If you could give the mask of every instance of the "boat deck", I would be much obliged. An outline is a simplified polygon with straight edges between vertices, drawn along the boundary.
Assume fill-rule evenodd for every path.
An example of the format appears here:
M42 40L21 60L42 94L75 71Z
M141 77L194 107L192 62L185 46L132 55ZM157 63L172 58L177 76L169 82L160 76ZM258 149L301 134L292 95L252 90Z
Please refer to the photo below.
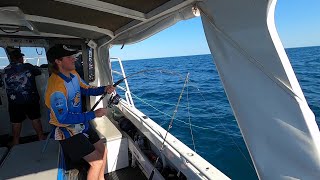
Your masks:
M0 179L21 179L25 180L29 179L32 180L41 179L51 180L56 179L58 172L58 165L59 147L59 143L53 140L50 140L47 145L46 151L42 152L42 150L46 142L47 141L36 141L31 143L21 144L15 146L10 149L8 154L3 161L1 165L0 172Z
M135 179L144 180L148 179L146 177L138 166L134 168L133 168L129 166L129 167L112 172L105 175L105 178L109 180L130 180L134 178Z

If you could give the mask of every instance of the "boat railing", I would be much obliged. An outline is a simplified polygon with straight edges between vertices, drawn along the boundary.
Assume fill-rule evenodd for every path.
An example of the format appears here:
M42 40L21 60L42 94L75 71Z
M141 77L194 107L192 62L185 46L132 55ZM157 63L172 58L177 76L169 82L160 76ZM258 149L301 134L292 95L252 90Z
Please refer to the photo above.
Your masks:
M117 57L111 57L110 60L117 60L119 64L121 71L122 72L115 71L117 70L112 70L112 73L117 74L123 77L124 78L124 82L126 87L123 87L119 85L118 84L117 88L123 90L125 94L125 96L127 103L133 107L135 107L134 104L131 94L129 86L127 81L126 76L122 63L121 59Z
M43 61L47 62L47 60L45 56L39 56L37 57L25 57L24 59L24 63L30 63L30 60L38 60L36 62L38 63L35 64L33 64L37 66L41 65L40 62L41 60L45 60Z

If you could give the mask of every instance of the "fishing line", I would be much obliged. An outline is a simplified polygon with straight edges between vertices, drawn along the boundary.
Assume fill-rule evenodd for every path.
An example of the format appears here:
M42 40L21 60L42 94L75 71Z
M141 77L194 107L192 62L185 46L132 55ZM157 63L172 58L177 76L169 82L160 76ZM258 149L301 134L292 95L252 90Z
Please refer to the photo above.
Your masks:
M231 135L227 133L226 132L217 130L217 129L215 128L219 126L213 126L215 127L209 126L203 127L191 124L192 127L204 130L208 130L218 133L222 134ZM136 95L131 92L131 96L132 95L143 103L149 106L160 113L168 117L170 117L172 116L158 109L152 105L140 98ZM182 120L175 118L175 120L180 122L184 124L181 124L184 125L187 127L190 125ZM167 123L167 121L163 121L165 122L158 124L161 126L162 126ZM215 144L221 148L224 148L219 144ZM181 125L176 122L173 122L177 125ZM173 104L168 104L171 105L175 105ZM168 103L163 103L166 104ZM185 107L187 106L182 106ZM202 110L204 109L199 109ZM158 134L160 134L159 132Z
M160 71L160 73L175 75L179 77L179 79L183 79L182 78L181 74L178 73L173 71L170 71L162 69L149 69L145 70L139 71L123 78L114 83L113 86L114 87L118 86L118 85L126 79L136 75L148 72ZM189 124L181 120L176 119L176 120L185 124L189 126L190 127L194 127L202 129L213 130L216 132L223 133L224 135L224 132L215 130L216 127L203 127ZM252 168L253 168L247 159L244 155L240 148L232 137L230 137L237 148L242 155L247 161L251 167ZM93 111L99 103L107 94L106 91L95 104L91 109L91 111ZM217 117L218 121L219 120L221 127L223 127L227 135L231 136L230 135L229 131L227 131L227 129ZM200 91L198 87L194 86L193 87L197 89L203 99L207 105L209 105L204 97ZM167 116L171 116L161 111L148 103L145 104L147 104L158 111L159 112ZM169 127L172 126L172 125L174 118L170 121ZM217 115L211 110L210 108L211 113ZM154 173L154 169L152 173L153 175ZM133 93L131 94L135 96ZM137 95L136 98L138 98Z
M204 126L206 127L199 126L192 124L192 127L200 129L213 131L218 133L225 134L226 134L226 133L222 131L216 130L217 127L220 127L218 126ZM131 92L132 95L143 103L149 106L160 113L168 117L170 117L172 116L158 109L149 103L140 98ZM186 125L187 128L189 125L188 123L182 120L175 118L175 120L180 122L184 124L182 125ZM167 121L164 122L158 125L160 125L161 126L167 123ZM187 107L185 106L179 106L182 107ZM227 135L229 135L228 132L227 133ZM171 103L170 105L172 105ZM202 108L201 110L203 110ZM175 121L174 123L176 123Z
M175 72L162 69L149 69L145 70L139 71L138 72L131 74L130 75L123 78L117 81L113 84L113 87L116 87L117 86L126 79L133 76L144 73L149 72L160 71L160 73L165 73L173 75L177 75L182 79L180 74ZM96 107L100 102L108 93L106 92L104 92L99 99L93 106L90 110L90 111L94 111L94 110ZM109 101L112 100L112 97L111 97ZM117 98L120 98L118 94Z
M190 115L189 104L189 88L187 85L187 104L188 116L189 124L190 132L191 136L194 149L195 152L197 152L196 150L194 138L192 127ZM187 83L189 82L188 80Z
M163 69L148 69L146 70L138 71L138 72L131 74L130 75L123 78L114 83L113 87L114 86L115 87L125 80L126 79L133 76L144 73L149 72L159 71L161 73L165 74L165 73L173 75L178 75L182 81L181 74L171 71Z
M139 97L131 92L132 96L133 95L139 100L143 102L148 102L146 101L151 102L158 104L173 106L175 106L175 104L173 104L165 102L159 101L148 99L144 99ZM191 110L206 111L207 111L207 110L199 108L193 108L189 107L190 111ZM188 108L187 107L187 106L180 105L180 107ZM148 104L149 106L149 103L145 103Z
M232 138L233 137L229 135L230 138L241 154L247 162L252 169L253 170L254 170L253 166L251 164L244 154L240 148L237 144L235 140ZM198 90L200 89L194 86L191 86L197 89L203 99L207 105L208 106L210 107L209 103L207 101L204 97L200 90ZM218 120L220 124L225 130L227 133L228 134L229 134L226 127L223 124L220 120L219 118ZM211 108L208 109L213 113L213 110L212 112Z
M225 134L231 138L232 142L236 147L240 153L247 162L252 169L254 169L253 168L249 161L244 154L237 143L236 142L231 135L231 134L223 124L219 118L215 118L218 119L220 126L221 127L225 130L223 131L219 131L215 129L219 126L212 127L206 126L208 127L203 127L195 125L194 124L190 125L190 123L185 123L187 122L178 119L174 119L176 120L185 124L185 125L200 129L209 130L223 134ZM167 115L165 116L171 117L170 115L165 113L148 103L131 92L131 94L142 102L146 104L162 114ZM197 89L197 91L205 102L208 108L209 107L211 107L208 102L204 97L204 95L203 95L198 87L194 85L190 85L190 83L189 84L190 86L196 89ZM218 115L210 108L209 109L209 110L209 111L216 116ZM165 124L167 122L163 122L165 123L160 124L161 126ZM196 84L197 83L191 82L191 79L189 79L190 82ZM188 106L181 106L184 107L188 108ZM170 104L168 105L172 105L174 104ZM160 103L162 102L157 102ZM168 104L167 102L166 104Z
M155 169L158 162L163 149L164 149L164 144L166 140L167 135L172 127L172 126L174 119L175 116L178 110L178 105L179 107L180 101L181 99L185 88L188 80L189 74L189 72L186 77L184 85L181 92L176 106L172 116L171 119L171 120L168 127L165 135L160 149L159 152L160 155L158 155L153 168L151 173L148 179L148 180L152 180L154 175Z
M216 119L219 121L221 127L223 127L223 128L228 136L229 136L232 141L237 148L240 153L247 162L252 169L253 170L254 170L253 166L251 164L244 154L243 152L236 142L232 137L230 134L231 134L223 124L219 118ZM191 87L193 87L199 91L197 91L201 96L202 98L205 102L207 106L207 107L211 107L208 102L204 97L200 90L197 86L191 85ZM211 108L208 109L210 110L212 114L215 114Z

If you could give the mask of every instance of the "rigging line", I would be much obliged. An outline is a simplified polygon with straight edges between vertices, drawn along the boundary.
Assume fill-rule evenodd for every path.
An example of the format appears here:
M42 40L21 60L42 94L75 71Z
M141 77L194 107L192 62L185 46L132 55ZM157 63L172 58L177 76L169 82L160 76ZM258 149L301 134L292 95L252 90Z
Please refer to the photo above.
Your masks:
M174 106L174 104L164 102L148 99L139 98L142 100L146 102L149 101L147 102L152 102L157 104L168 105ZM189 107L190 110L207 111L205 109L197 108L193 108ZM188 108L187 107L187 106L180 105L180 107ZM213 114L218 115L216 113Z
M208 130L216 132L223 134L225 134L225 132L216 130L215 128L219 126L211 127L213 126L200 127L202 126L193 125L192 123L192 127L201 129L206 130ZM149 106L157 111L162 114L166 116L171 117L170 115L164 112L163 112L150 104L144 101L142 101L144 100L140 98L131 92L132 95L139 100ZM181 120L175 118L175 120L183 123L184 125L189 126L189 124ZM166 123L168 122L166 121L162 123L161 126Z
M148 72L153 71L158 71L163 74L168 73L166 74L175 75L177 76L181 79L179 80L183 80L183 79L180 73L179 73L172 71L164 69L158 68L154 69L148 69L144 70L131 74L125 78L128 78L137 74Z
M255 171L254 168L244 154L236 142L232 137L232 136L229 135L229 131L227 129L220 120L219 118L218 120L220 124L225 130L234 144L237 148L241 154L247 162L252 169L253 170ZM195 87L198 91L203 99L207 105L208 107L209 105L209 104L206 99L205 99L203 95L199 89L200 88ZM211 110L213 114L213 111L209 108L210 112ZM192 87L194 87L193 85Z
M154 102L154 103L163 104L163 105L172 105L172 106L175 106L175 104L167 103L166 102L156 101L155 100L150 100L150 99L143 99L138 97L137 95L134 94L132 92L129 92L133 95L138 99L143 102L152 107L151 107L157 109L145 101ZM182 77L181 74L174 71L166 70L165 69L154 69L154 70L160 70L160 73L167 73L167 74L175 75L178 76L182 80ZM198 89L198 91L200 91L199 88L197 87L197 83L194 82L192 82L193 80L190 79L189 77L188 85L190 85L190 86L195 86L195 88L197 88ZM206 111L206 110L200 108L191 108L189 107L191 109L193 109L193 110ZM212 111L212 114L214 114L216 117L218 117L218 114L217 113L215 113ZM187 108L187 106L180 105L180 107L184 107ZM157 111L162 112L160 110ZM189 82L191 82L191 85L190 84ZM192 85L192 84L195 84L195 85ZM209 106L210 107L210 106ZM170 116L170 115L169 116Z
M180 101L182 98L183 93L187 83L189 75L189 73L187 73L187 75L181 92L179 96L179 98L174 111L172 116L168 127L162 142L161 147L159 151L159 154L155 162L154 166L150 175L148 179L148 180L152 180L153 178L154 172L157 164L164 148L164 145L166 141L166 138L169 132L172 127L173 122L175 118L176 113L177 113L180 102Z
M236 142L232 137L230 134L231 134L229 131L223 124L219 118L217 118L219 122L221 127L223 127L223 128L228 136L230 137L232 141L244 158L248 163L252 169L254 169L253 168L250 163L248 159L247 159L242 151ZM192 126L194 127L202 129L213 130L217 132L223 133L224 135L224 132L215 130L213 129L217 127L202 127L194 125L192 125L189 121L189 124L181 120L177 119L176 120L190 126L191 128ZM171 116L161 111L145 101L137 96L131 92L132 95L142 102L148 105L157 111L167 116ZM210 106L207 100L206 100L198 87L194 85L191 85L191 87L194 87L198 92L201 96L207 105L209 107L211 107ZM211 108L208 109L210 110L212 114L215 114ZM166 121L162 123L161 126L165 124L166 122ZM189 108L189 105L186 107ZM187 80L189 80L188 82L191 80L189 79ZM189 110L188 108L188 112L189 114ZM196 84L195 82L194 84ZM168 104L167 102L166 104ZM187 89L188 91L188 88Z
M143 73L152 71L156 71L158 70L161 72L159 73L166 72L170 72L172 74L177 74L177 73L170 71L168 71L163 69L157 68L159 69L150 69L142 70L124 77L113 84L113 87L116 87L117 86L126 79L135 75ZM107 92L103 93L96 103L93 106L90 111L94 111L96 107L100 102L107 94Z
M158 109L150 104L146 102L142 99L137 96L131 92L133 96L142 102L154 109L160 113L166 116L171 117L170 115ZM224 132L216 130L216 128L219 126L209 126L203 127L195 125L192 124L192 127L201 129L205 130L209 130L217 132L224 134ZM189 125L189 124L181 120L177 119L174 120L181 122L187 126ZM162 123L161 122L161 126L166 123L166 121Z
M175 75L179 76L182 81L181 75L180 74L173 71L171 71L159 68L155 68L157 69L148 69L139 71L135 73L133 73L128 76L124 77L116 82L115 82L113 86L115 87L125 80L126 79L130 77L135 76L135 75L147 72L158 71L161 73L165 73L173 75Z
M189 104L189 89L187 85L187 94L186 92L187 96L187 104L188 116L190 128L190 132L191 136L194 149L195 153L196 151L197 153L195 145L194 137L192 129L191 119L190 115ZM190 81L187 81L188 85L189 83L188 82Z
M149 103L147 101L156 103L166 105L170 105L174 106L174 104L158 101L147 99L143 99L134 94L135 93L130 92L133 96L139 100L144 103L161 113L167 116L171 116L161 111ZM196 89L197 89L199 94L199 91L202 96L200 89L198 88L197 83L193 82L189 77L189 81L187 82L190 82L196 85L190 85L190 83L188 83L188 86L192 86ZM183 107L195 110L202 111L208 111L200 108L191 108L186 106L180 105L180 107ZM206 127L202 127L194 125L191 126L197 127L203 129L217 128L215 127L217 126L213 127L209 127L211 126ZM217 119L219 118L217 113L213 112L212 108L211 111L211 112L215 117ZM186 124L187 123L181 120L177 119L177 121L180 121ZM209 105L208 103L208 107L213 107Z
M253 57L245 50L234 40L225 33L225 32L218 28L213 19L208 16L210 15L207 15L198 5L198 8L204 16L202 17L206 17L209 22L215 30L223 36L234 48L238 50L238 52L242 54L247 60L253 64L262 72L272 81L285 92L291 96L292 97L296 97L302 101L303 101L303 98L302 98L295 93L292 89L279 79L271 72L266 69L260 61Z

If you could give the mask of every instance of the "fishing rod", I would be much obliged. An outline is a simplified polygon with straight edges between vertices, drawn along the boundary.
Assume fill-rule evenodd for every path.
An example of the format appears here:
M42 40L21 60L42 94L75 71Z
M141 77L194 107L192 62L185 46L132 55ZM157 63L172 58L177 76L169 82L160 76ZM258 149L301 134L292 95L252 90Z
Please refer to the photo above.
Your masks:
M123 78L119 80L113 84L113 87L115 87L119 85L121 83L126 79L128 78L142 73L154 71L167 72L169 72L171 74L177 74L177 73L169 71L162 69L148 69L146 70L138 71L138 72L131 74L130 75ZM108 104L109 105L113 104L117 104L119 102L120 98L121 97L117 94L114 94L116 95L110 97ZM105 92L104 93L94 105L91 109L90 111L94 111L94 110L96 107L100 102L100 101L109 93ZM179 76L180 78L182 77L180 76ZM180 75L179 73L178 75Z

